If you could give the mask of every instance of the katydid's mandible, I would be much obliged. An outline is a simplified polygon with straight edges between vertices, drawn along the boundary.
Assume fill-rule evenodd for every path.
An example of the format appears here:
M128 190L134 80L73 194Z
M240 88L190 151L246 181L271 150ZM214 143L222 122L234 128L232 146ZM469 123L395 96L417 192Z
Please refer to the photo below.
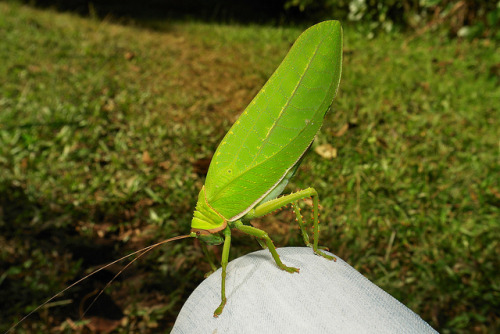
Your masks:
M205 183L200 192L191 226L191 235L210 245L223 244L221 305L214 312L215 317L221 314L226 302L225 281L231 238L231 229L236 229L255 237L263 247L268 248L279 268L291 273L298 272L298 268L288 267L282 263L271 240L266 232L251 226L249 221L292 203L306 245L312 247L315 253L331 260L336 259L318 250L318 193L311 187L289 195L278 197L296 171L305 153L311 145L336 94L341 76L342 48L342 29L339 21L325 21L311 27L301 34L275 72L228 132L217 149L210 165ZM307 197L313 197L313 242L311 245L298 208L294 203ZM209 260L214 271L214 264Z

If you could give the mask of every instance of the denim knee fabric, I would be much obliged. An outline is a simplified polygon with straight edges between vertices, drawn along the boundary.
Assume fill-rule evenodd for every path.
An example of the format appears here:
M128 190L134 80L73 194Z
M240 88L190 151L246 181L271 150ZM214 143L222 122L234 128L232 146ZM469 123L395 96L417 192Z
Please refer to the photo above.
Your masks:
M173 329L172 333L218 333L385 333L438 333L409 308L408 308L367 279L340 258L333 262L314 254L311 248L303 247L278 248L281 259L285 265L300 268L300 273L291 274L279 269L268 250L261 250L230 261L227 268L226 289L227 303L221 315L215 319L212 314L219 304L221 296L221 268L201 283L188 299L179 314Z

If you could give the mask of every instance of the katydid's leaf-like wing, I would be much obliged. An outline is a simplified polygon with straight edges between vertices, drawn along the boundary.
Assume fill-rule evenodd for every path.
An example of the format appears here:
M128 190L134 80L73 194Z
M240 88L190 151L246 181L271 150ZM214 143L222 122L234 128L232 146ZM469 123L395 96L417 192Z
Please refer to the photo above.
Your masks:
M303 155L319 130L335 95L340 81L342 54L342 29L338 21L325 21L308 29L300 35L281 64L258 94L227 133L218 148L211 163L205 183L206 199L210 206L229 220L235 220L243 215L254 206L279 183L287 172Z

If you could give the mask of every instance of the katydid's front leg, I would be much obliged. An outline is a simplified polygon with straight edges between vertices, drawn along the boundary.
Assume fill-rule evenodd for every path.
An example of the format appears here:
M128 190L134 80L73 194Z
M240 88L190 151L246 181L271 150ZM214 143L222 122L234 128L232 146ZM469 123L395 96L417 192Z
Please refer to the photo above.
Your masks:
M213 253L212 253L208 250L207 245L203 242L201 242L201 247L206 257L208 262L211 267L211 271L207 272L204 276L206 278L211 275L211 274L217 270L217 268L214 263L214 258Z
M231 234L230 227L228 226L223 230L224 238L224 242L222 256L221 264L222 268L221 293L221 302L219 306L214 313L214 317L218 317L222 312L227 300L226 298L225 291L226 269L228 262L230 248L231 238Z
M318 249L319 229L319 201L318 194L314 188L308 188L303 190L268 201L260 205L249 211L249 212L245 217L245 219L251 219L263 216L289 204L294 205L294 211L306 245L310 247L312 246L314 252L330 260L336 261L335 257L326 254ZM308 198L306 197L311 197L313 201L313 244L311 245L307 232L303 223L302 217L298 208L294 203L301 199Z

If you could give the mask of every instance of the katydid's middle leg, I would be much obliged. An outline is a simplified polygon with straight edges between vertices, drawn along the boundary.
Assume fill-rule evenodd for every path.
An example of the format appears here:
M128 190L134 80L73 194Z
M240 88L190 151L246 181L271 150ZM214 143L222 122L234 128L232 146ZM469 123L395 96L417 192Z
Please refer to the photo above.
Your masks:
M319 201L318 194L314 188L308 188L297 192L276 198L259 205L248 212L244 219L251 219L263 216L291 203L294 207L294 211L305 242L307 246L312 247L315 253L328 259L336 261L336 258L326 254L319 250L318 242L319 236ZM303 199L309 197L311 197L313 201L313 244L309 243L309 238L305 229L299 209L295 204L298 200Z
M207 272L204 276L206 278L211 275L211 274L217 270L217 268L214 263L214 258L213 253L212 253L208 250L207 245L203 242L201 242L201 247L206 257L208 262L211 267L211 271Z
M275 261L279 268L286 271L290 273L299 272L299 268L289 267L284 265L280 258L272 241L266 232L257 228L251 226L245 225L240 221L236 221L233 223L233 227L247 234L257 237L265 242Z

